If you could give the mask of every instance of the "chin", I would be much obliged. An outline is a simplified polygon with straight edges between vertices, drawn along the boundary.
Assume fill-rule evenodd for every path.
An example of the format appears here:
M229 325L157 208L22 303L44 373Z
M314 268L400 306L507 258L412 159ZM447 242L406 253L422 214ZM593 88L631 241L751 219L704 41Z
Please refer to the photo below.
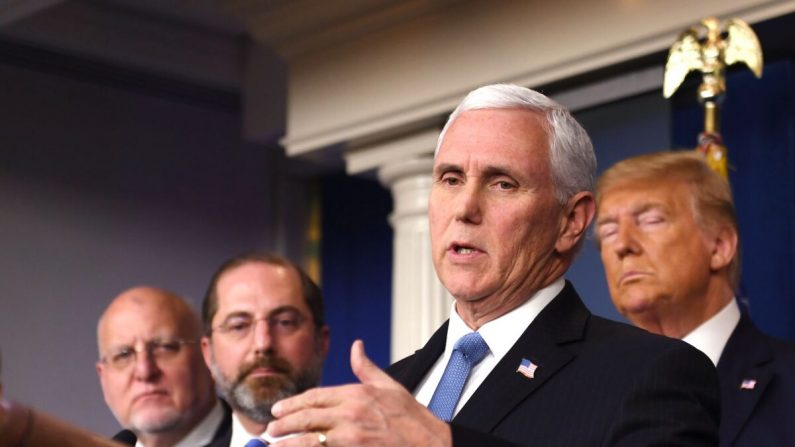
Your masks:
M483 291L483 287L478 280L482 280L482 276L474 276L470 274L460 274L458 275L447 275L441 282L445 287L457 300L470 301L475 301L487 295Z
M645 298L639 298L641 299L625 300L625 304L620 311L620 312L637 326L644 327L645 329L644 321L648 321L651 316L653 318L655 314L656 304L656 300Z
M181 419L181 415L175 408L171 407L165 408L162 407L154 409L148 409L140 410L131 416L129 427L132 431L136 432L155 433L166 432L171 430L178 425Z

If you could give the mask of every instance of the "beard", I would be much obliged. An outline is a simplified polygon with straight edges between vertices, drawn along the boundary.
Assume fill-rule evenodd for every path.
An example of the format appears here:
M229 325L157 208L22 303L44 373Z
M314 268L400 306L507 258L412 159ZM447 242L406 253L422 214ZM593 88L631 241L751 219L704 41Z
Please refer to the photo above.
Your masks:
M243 365L236 377L232 378L227 377L220 371L213 356L210 369L215 380L221 396L229 403L232 408L258 423L266 424L274 419L271 413L272 406L278 401L301 393L318 385L322 372L322 358L319 354L310 367L296 371L286 360L271 354L259 356L252 362ZM257 368L269 368L278 372L279 376L257 377L250 378L249 374Z

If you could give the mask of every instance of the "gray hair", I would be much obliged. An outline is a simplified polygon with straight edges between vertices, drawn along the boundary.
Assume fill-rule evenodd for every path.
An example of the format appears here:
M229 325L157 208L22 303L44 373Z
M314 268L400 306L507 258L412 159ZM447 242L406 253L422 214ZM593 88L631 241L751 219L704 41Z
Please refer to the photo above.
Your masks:
M481 87L469 93L451 114L438 138L435 154L437 154L448 129L455 120L465 111L481 109L509 109L513 108L524 109L540 113L544 116L549 139L551 176L556 198L564 205L570 197L581 191L593 192L596 167L596 159L592 144L586 132L565 107L542 94L528 88L509 84L494 84Z

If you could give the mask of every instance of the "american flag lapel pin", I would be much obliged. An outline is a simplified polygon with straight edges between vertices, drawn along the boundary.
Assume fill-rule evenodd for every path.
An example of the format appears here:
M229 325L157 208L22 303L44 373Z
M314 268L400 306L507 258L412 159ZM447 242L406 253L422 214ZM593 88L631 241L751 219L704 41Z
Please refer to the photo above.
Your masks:
M516 371L516 372L521 374L529 379L533 379L535 372L538 367L539 366L527 359L523 358L519 366Z
M754 390L757 383L757 381L753 379L743 379L740 385L740 389L743 390Z

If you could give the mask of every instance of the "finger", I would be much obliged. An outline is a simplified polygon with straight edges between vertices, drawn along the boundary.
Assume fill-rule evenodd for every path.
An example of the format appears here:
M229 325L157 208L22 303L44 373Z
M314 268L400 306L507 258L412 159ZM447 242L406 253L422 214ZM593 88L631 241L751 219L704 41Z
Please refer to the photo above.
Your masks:
M280 418L294 412L309 408L324 408L339 405L345 397L351 385L342 385L344 386L330 387L314 388L297 395L282 400L275 403L272 408L271 412L275 417Z
M266 432L268 436L275 438L312 432L324 432L334 427L337 423L334 412L328 409L317 409L311 408L295 412L276 420L271 421L268 425Z
M301 435L280 440L269 443L269 446L274 447L312 447L321 446L319 435L323 432L310 432L301 434ZM324 433L326 437L326 446L332 446L328 439L328 435Z
M401 385L395 381L367 357L364 348L364 343L360 340L355 340L351 349L351 367L354 374L360 381L363 384L375 386L381 388L401 388Z

